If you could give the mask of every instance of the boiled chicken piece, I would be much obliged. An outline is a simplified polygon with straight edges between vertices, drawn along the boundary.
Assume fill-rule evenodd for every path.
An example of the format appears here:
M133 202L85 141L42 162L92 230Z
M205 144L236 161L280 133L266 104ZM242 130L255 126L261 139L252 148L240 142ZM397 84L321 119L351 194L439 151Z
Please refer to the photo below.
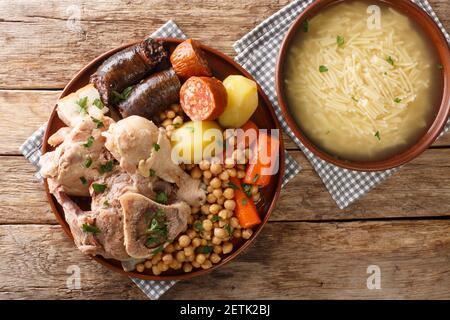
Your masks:
M61 186L52 187L54 196L63 208L66 220L69 226L76 245L83 253L93 255L101 255L107 258L111 258L123 261L132 259L127 253L125 249L124 242L122 215L110 208L100 209L93 211L82 211L77 204L68 197ZM51 185L58 184L52 180Z
M50 146L55 147L61 144L70 134L72 130L72 128L68 127L62 127L55 133L51 136L49 138L47 142Z
M90 117L99 118L106 114L109 110L108 108L102 105L98 91L92 84L89 84L73 93L57 101L57 113L59 118L69 127L75 127L84 119Z
M145 258L153 256L158 248L172 241L182 232L186 230L187 226L187 221L191 211L189 205L183 202L179 202L168 206L157 203L150 199L139 194L129 192L121 196L119 200L123 209L124 221L124 235L126 251L131 256L135 258Z
M53 178L63 189L66 194L77 196L89 196L89 184L100 176L99 167L106 164L111 161L110 156L104 147L105 138L101 134L113 121L110 117L102 116L97 122L90 118L85 118L80 122L68 133L65 131L64 141L52 152L48 152L41 157L40 162L40 173L45 178ZM103 127L98 128L100 119Z

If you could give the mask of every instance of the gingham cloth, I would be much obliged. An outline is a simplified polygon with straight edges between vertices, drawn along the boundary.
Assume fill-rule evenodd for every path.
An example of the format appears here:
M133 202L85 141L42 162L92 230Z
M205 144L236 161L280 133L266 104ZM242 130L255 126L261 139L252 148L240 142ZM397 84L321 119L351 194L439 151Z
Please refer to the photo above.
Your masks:
M41 156L41 149L46 126L46 124L44 124L28 138L20 148L21 153L35 166L39 169L39 160ZM143 280L135 278L130 279L151 299L156 300L175 284L177 281L155 281ZM155 37L178 38L186 39L187 37L181 30L171 19L155 32L150 36ZM283 179L283 186L300 172L301 169L298 163L286 152L285 172ZM37 171L36 176L42 182L42 177Z
M370 191L376 186L396 172L399 168L375 172L360 172L343 169L326 162L313 155L295 136L293 132L288 126L281 112L277 99L275 84L275 68L277 57L281 43L288 29L301 12L315 0L295 0L264 21L238 41L233 46L237 54L235 60L251 73L261 86L270 100L275 110L277 116L283 128L304 153L324 183L333 198L341 209L346 207ZM437 17L427 0L412 0L430 15L442 31L450 44L450 39L449 35ZM446 126L444 132L448 130L450 126L450 120Z

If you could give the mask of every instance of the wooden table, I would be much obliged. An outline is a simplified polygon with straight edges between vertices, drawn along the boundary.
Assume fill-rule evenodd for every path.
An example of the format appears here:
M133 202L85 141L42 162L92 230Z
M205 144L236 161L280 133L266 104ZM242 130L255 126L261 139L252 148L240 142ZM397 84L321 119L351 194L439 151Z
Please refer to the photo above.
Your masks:
M288 0L194 1L77 1L54 1L4 0L0 2L0 229L0 299L38 298L47 299L142 299L146 298L131 281L105 269L77 250L62 232L47 204L42 186L34 178L35 169L20 154L18 148L25 139L46 120L62 88L83 65L104 51L144 37L168 20L173 19L188 35L233 56L232 44L264 19L288 3ZM326 299L349 298L450 298L450 135L447 135L416 160L355 204L340 211L303 155L293 143L286 139L289 151L305 169L283 190L278 206L269 223L253 246L235 261L208 276L179 283L165 295L166 299L191 298L195 299L214 298L224 299L249 298ZM450 23L450 0L431 0L432 5L448 30ZM368 290L367 285L368 265L378 265L381 271L381 289ZM67 289L68 267L78 265L81 271L81 290Z

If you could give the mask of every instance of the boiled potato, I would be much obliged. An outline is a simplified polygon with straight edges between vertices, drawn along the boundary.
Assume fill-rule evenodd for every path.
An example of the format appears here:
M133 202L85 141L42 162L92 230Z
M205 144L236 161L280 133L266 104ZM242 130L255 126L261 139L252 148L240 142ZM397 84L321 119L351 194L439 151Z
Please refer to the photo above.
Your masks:
M224 111L218 119L221 126L225 128L239 128L247 122L255 111L258 105L258 97L257 86L255 82L241 75L229 75L223 82L223 84L226 89L228 97L227 105Z
M221 127L214 121L191 121L184 124L173 132L171 136L172 150L172 157L176 157L178 161L188 164L198 163L202 160L213 156L221 152L221 148L223 147L223 136Z

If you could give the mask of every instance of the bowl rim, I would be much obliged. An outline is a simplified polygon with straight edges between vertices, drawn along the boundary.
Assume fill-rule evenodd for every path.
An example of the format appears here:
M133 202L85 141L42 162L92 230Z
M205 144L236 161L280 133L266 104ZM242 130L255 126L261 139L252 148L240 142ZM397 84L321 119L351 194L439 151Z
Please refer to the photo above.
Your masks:
M287 131L291 138L296 138L311 152L322 160L342 168L355 171L362 171L367 172L389 170L404 165L417 157L430 147L442 132L448 120L450 113L450 54L449 45L444 35L437 24L434 21L425 11L416 4L408 0L375 0L371 2L392 6L410 18L412 14L418 15L422 19L422 23L416 20L416 23L429 38L429 32L433 32L440 41L433 43L443 68L443 79L442 98L434 120L431 123L428 130L421 136L418 141L402 152L383 160L367 162L357 161L351 161L338 158L324 151L309 139L301 130L292 116L289 109L284 94L283 76L285 63L285 57L290 46L292 40L305 19L312 17L325 8L346 1L344 0L316 0L297 16L284 37L277 57L275 71L275 81L277 98L283 117L287 123L291 132ZM427 31L422 25L427 25Z
M124 276L146 280L168 281L173 280L184 280L205 275L225 265L239 256L254 242L268 221L277 204L281 191L285 167L285 159L284 144L282 136L282 129L273 109L272 105L262 89L255 79L244 69L231 58L219 51L210 47L200 43L200 47L204 50L218 57L234 67L243 75L257 83L258 95L262 98L275 125L275 129L279 130L280 145L279 152L279 170L276 178L272 183L276 184L275 192L262 222L254 232L251 238L242 243L240 247L224 258L220 262L209 269L199 269L188 273L172 275L153 275L123 270L122 268L112 264L106 259L100 256L87 255L91 258L107 268ZM79 71L75 75L67 84L61 93L58 98L59 99L71 93L69 89L94 65L104 60L113 54L130 46L139 43L140 41L125 44L107 51L94 58ZM68 237L73 241L73 236L63 214L59 212L53 195L50 193L48 183L46 178L44 178L44 188L48 202L54 215ZM48 149L48 141L51 126L49 124L45 131L41 150L43 155ZM155 39L174 44L179 44L186 39L170 38L155 38ZM49 117L48 123L52 123L57 116L56 103Z

